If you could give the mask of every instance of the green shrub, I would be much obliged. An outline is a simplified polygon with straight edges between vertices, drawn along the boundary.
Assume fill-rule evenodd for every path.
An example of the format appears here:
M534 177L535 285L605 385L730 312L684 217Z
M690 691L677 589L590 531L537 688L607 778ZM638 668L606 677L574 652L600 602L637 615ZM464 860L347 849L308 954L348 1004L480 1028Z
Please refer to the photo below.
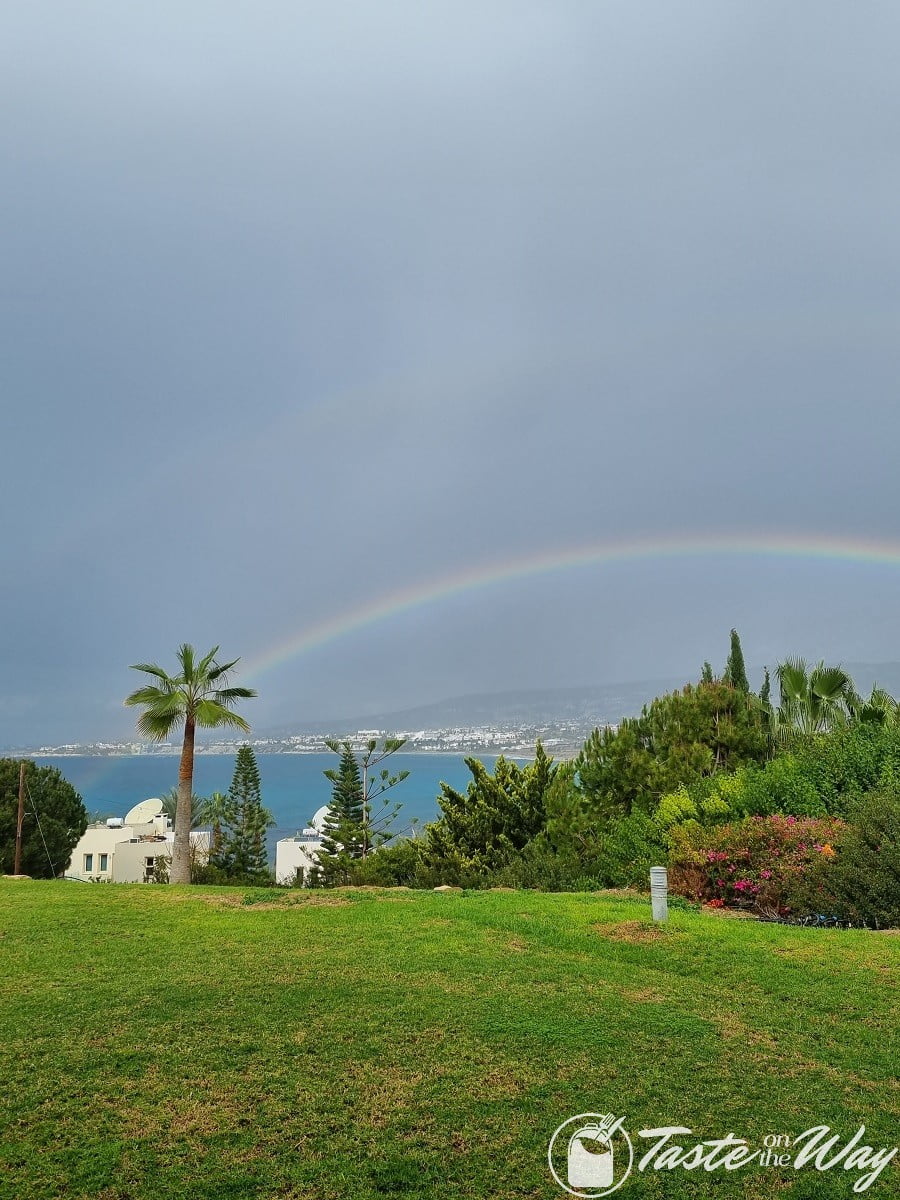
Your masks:
M800 770L815 788L828 812L847 818L865 797L873 791L889 787L893 776L900 777L900 728L863 722L809 740L798 748L796 756Z
M824 798L809 775L802 762L793 755L787 754L775 758L763 768L742 772L741 785L732 795L732 809L736 816L746 816L782 814L798 817L824 817L829 811Z
M604 887L634 887L648 891L650 867L665 864L667 852L663 833L659 824L649 815L635 809L629 816L611 820L599 840L597 853L592 872Z
M864 723L800 740L791 753L782 753L763 766L747 765L729 774L721 773L694 782L663 795L653 816L666 828L690 819L708 825L744 817L780 814L798 817L821 817L832 815L847 818L865 795L875 790L891 790L894 778L900 780L900 729Z
M380 847L363 859L354 860L350 866L349 881L352 885L390 887L399 886L420 887L427 886L426 875L421 853L421 841L403 838Z
M569 846L558 851L545 836L541 835L524 847L519 856L513 861L482 879L480 886L510 887L551 892L593 891L598 889L601 885L578 855Z
M272 872L241 873L218 866L208 864L192 869L191 881L198 884L228 886L261 886L274 885L274 876Z
M893 791L871 793L852 814L853 821L840 841L838 854L831 872L834 892L843 912L849 919L877 926L900 927L900 795Z
M442 815L426 827L422 850L423 861L448 883L462 882L462 877L480 878L513 863L527 843L543 829L547 818L546 797L554 786L559 768L546 754L538 740L533 761L524 766L500 756L491 773L480 760L470 756L465 761L473 777L464 793L441 782L441 795L436 799Z

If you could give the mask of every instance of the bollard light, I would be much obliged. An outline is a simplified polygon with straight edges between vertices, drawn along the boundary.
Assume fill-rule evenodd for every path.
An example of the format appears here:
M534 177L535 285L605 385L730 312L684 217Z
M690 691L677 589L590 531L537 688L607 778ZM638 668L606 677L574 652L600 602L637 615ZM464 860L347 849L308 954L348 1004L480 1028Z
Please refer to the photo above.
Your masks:
M652 867L650 871L650 879L652 914L653 920L661 922L667 920L668 914L667 891L667 871L665 867Z

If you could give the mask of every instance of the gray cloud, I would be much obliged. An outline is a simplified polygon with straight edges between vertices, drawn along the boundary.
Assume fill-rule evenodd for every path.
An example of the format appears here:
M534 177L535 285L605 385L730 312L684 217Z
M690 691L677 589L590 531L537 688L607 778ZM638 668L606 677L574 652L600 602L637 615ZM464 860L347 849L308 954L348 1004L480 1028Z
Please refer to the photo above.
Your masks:
M215 6L194 1L139 11L97 1L69 9L38 3L4 13L0 30L3 188L0 378L6 456L0 483L9 584L0 595L1 741L121 731L130 720L116 709L134 659L169 656L183 638L253 656L305 626L422 580L537 549L649 534L791 530L898 539L895 459L898 297L896 8L811 4L388 4ZM888 568L727 561L594 570L497 588L417 612L319 649L263 682L256 720L397 706L462 691L692 672L740 620L749 659L761 662L788 651L872 659L897 657L896 577ZM38 717L18 697L39 697Z

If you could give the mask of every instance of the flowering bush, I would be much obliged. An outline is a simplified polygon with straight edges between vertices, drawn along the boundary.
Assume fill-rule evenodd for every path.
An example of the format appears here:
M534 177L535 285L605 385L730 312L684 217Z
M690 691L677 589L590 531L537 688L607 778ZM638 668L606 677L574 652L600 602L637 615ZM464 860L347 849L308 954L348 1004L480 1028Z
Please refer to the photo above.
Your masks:
M839 819L775 815L753 817L725 825L705 827L691 821L670 830L669 882L673 892L712 904L751 907L768 914L831 913L836 907L828 869L835 856L834 843L842 837L847 826Z

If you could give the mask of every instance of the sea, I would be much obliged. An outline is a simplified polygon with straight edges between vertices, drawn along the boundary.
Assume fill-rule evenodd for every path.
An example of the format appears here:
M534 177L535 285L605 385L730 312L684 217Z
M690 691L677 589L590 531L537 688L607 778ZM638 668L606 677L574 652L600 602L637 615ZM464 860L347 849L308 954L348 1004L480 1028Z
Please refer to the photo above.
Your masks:
M33 756L37 764L56 766L81 795L92 819L122 816L139 801L162 794L177 785L179 759L178 755L148 755L124 756L73 756L47 757ZM267 839L270 863L273 867L276 839L292 835L307 825L318 808L329 803L332 785L323 772L337 765L337 757L331 753L313 754L257 754L264 804L276 819ZM472 777L461 754L392 754L382 765L395 774L406 769L409 777L385 794L384 800L402 805L392 828L396 834L409 834L439 816L437 801L442 780L463 793ZM195 757L194 792L201 796L228 791L234 769L234 755L199 754ZM491 770L497 757L479 756Z

